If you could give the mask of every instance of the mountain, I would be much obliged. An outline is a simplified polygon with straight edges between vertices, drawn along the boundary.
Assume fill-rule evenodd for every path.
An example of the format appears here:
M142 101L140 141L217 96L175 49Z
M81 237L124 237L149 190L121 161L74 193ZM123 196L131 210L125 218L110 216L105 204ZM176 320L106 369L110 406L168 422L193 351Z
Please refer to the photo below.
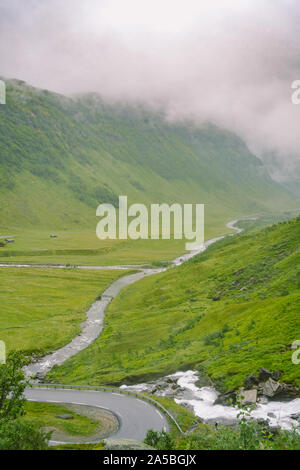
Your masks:
M107 104L98 95L92 94L71 98L31 87L24 82L16 80L6 80L7 92L7 105L0 105L0 187L1 205L0 210L1 230L22 229L72 230L82 228L95 229L95 209L100 202L118 203L118 195L127 194L130 202L143 202L148 204L158 202L192 202L205 203L208 223L214 224L213 220L220 220L219 228L231 216L242 215L256 212L285 209L294 205L294 200L289 190L272 180L260 160L250 152L243 141L229 132L210 125L200 128L189 122L168 122L162 113L152 111L139 104L132 106L122 103Z

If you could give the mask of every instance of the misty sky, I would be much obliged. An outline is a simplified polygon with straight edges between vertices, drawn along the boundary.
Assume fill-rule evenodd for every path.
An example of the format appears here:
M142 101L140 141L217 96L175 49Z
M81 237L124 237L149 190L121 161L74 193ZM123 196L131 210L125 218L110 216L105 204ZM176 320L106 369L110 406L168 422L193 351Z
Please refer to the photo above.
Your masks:
M140 100L155 106L163 105L172 119L192 118L200 124L209 121L238 133L248 144L251 150L264 158L264 154L272 152L279 163L277 175L294 174L300 167L300 105L293 105L291 101L293 80L300 80L300 0L0 0L0 75L24 80L34 85L67 94L95 90L108 99Z

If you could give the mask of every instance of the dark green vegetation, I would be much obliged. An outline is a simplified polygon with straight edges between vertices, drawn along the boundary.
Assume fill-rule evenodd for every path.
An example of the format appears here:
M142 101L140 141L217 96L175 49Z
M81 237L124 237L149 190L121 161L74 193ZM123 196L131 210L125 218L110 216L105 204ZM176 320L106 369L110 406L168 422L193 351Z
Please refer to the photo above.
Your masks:
M46 433L35 426L31 422L24 421L25 408L25 400L23 394L27 384L22 368L24 361L22 354L18 352L8 354L6 365L0 365L0 450L42 450L47 449L50 434Z
M212 246L203 254L183 265L156 276L147 278L124 289L110 305L106 317L106 326L101 336L95 343L58 368L54 368L50 376L53 380L68 383L134 383L175 371L183 367L192 367L211 377L220 389L225 390L241 386L246 376L262 367L283 370L282 380L299 384L299 367L291 362L292 352L290 346L300 336L299 299L299 251L300 217L291 221L267 228L261 231L228 238Z
M128 195L129 203L194 202L206 204L206 238L226 233L225 222L236 216L270 210L278 211L294 205L293 196L287 189L270 179L260 160L251 154L243 142L235 135L209 125L199 130L190 123L171 123L166 121L162 113L155 113L140 106L130 107L124 104L106 104L96 95L87 95L73 99L30 87L23 82L12 80L7 82L7 104L0 107L0 235L17 235L15 244L0 248L0 261L25 261L33 263L46 262L97 264L144 262L167 260L184 250L183 242L162 242L148 241L130 242L98 241L95 236L96 219L95 210L99 203L108 202L116 204L120 194ZM58 239L50 240L48 235L53 232L60 234Z
M87 310L95 300L113 281L130 271L111 270L99 271L68 269L44 269L0 268L0 339L5 342L8 350L24 350L27 355L43 355L68 343L81 330L80 325L85 319Z

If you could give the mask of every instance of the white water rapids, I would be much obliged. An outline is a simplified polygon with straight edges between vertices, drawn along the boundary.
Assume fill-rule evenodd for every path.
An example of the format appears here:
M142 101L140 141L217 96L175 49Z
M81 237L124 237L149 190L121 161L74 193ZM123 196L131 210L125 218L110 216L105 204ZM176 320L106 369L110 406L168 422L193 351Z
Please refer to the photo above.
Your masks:
M237 407L215 404L216 399L218 398L219 394L214 388L209 386L200 387L196 386L199 379L199 372L190 370L185 372L178 372L159 380L160 383L172 379L179 387L174 393L174 399L176 403L186 405L194 411L195 415L201 418L205 423L210 424L220 423L230 425L236 422L240 411ZM295 427L299 424L296 418L300 413L300 397L290 401L266 401L262 403L258 403L256 409L250 414L256 419L263 419L268 421L271 427L279 427L289 430ZM122 385L121 388L134 391L145 392L149 391L149 384L139 384L131 386ZM155 394L165 396L169 394L163 389Z

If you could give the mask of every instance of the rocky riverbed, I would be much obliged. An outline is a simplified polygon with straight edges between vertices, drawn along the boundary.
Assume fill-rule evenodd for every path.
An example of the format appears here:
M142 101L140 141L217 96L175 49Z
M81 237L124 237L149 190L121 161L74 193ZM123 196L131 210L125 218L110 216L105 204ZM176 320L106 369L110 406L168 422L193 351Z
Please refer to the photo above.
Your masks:
M178 372L152 382L129 386L122 385L121 389L129 390L172 398L177 403L189 407L200 418L207 424L213 424L218 423L228 425L234 425L238 419L237 417L240 411L237 407L225 404L227 397L220 394L207 379L200 377L197 371L190 370L185 372ZM254 404L255 408L252 412L252 416L257 419L262 419L268 422L269 426L272 428L280 427L284 429L290 429L299 425L300 411L300 398L288 399L288 397L278 400L276 396L270 397L258 393L258 398Z

